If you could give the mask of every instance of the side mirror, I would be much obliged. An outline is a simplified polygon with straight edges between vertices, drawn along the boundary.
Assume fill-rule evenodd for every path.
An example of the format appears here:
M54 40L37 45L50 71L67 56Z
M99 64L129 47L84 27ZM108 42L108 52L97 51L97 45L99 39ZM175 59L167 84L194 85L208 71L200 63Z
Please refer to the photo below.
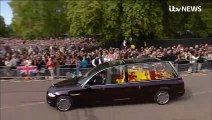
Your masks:
M90 87L90 85L86 84L84 87L84 88L89 89Z

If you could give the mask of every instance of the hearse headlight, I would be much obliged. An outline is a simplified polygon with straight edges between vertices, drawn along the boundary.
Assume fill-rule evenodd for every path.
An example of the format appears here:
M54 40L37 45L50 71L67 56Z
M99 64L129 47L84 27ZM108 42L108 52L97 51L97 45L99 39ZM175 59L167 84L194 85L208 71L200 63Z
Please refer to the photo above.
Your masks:
M48 96L51 97L55 97L56 95L52 93L48 93Z
M53 93L56 95L60 95L60 93L58 92Z

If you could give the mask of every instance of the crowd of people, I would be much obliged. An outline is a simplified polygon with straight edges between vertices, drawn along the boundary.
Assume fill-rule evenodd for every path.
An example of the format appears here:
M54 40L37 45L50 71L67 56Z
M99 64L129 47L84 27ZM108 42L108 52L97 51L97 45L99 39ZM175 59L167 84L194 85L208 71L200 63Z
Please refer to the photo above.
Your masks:
M146 47L136 47L136 45L127 45L125 40L118 48L105 48L99 47L100 43L93 38L68 38L64 39L60 39L40 40L28 41L20 40L8 39L1 43L0 56L0 65L2 69L8 68L8 70L12 68L16 68L19 66L37 66L38 71L42 70L43 67L49 70L52 76L54 76L54 72L56 68L75 68L79 69L84 68L94 67L99 64L106 62L120 59L137 58L152 57L159 58L163 60L168 60L177 63L181 64L186 63L197 63L212 62L212 45L206 44L197 45L193 46L187 46L179 45L167 47L156 47L152 46ZM90 48L97 48L91 51Z

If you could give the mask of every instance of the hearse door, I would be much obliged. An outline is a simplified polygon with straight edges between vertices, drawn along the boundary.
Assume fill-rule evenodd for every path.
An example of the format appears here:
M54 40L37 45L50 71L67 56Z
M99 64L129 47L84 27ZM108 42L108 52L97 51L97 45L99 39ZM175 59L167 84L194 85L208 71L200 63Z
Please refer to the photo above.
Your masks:
M130 98L134 99L138 99L143 97L146 87L143 83L144 82L145 82L148 78L149 80L148 75L146 70L142 69L142 65L140 62L139 64L135 64L127 65L127 77L126 75L127 81L127 87L129 94Z
M106 85L106 88L105 88L108 94L108 96L107 100L118 101L122 100L126 100L130 99L129 94L129 92L127 88L127 84L123 83L121 84L110 84Z
M101 101L106 99L107 97L106 89L105 89L106 73L105 71L102 71L98 73L91 78L84 86L84 88L82 92L82 97L84 98L81 98L87 101Z
M111 68L108 69L107 80L106 86L105 87L106 91L108 94L108 99L115 101L126 100L130 99L130 91L128 89L128 84L126 82L125 66L123 65L119 66L115 66Z

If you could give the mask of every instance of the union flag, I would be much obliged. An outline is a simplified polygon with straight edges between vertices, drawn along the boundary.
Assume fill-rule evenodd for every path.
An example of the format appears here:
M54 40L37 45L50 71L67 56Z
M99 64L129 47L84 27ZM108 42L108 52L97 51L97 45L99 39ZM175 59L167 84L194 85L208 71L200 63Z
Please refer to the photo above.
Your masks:
M37 66L22 66L18 67L19 72L22 74L23 74L23 73L27 75L27 76L31 74L29 73L37 73Z

